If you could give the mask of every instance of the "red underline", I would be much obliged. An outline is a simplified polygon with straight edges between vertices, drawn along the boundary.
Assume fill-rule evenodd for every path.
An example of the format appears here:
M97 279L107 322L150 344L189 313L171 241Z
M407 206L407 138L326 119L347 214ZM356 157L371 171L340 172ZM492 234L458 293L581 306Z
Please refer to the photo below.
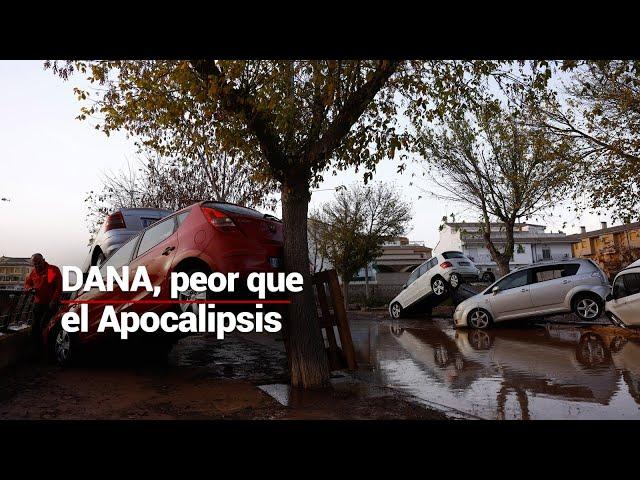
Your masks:
M95 304L110 305L133 304L290 304L291 300L268 300L263 300L64 300L60 302L63 304Z

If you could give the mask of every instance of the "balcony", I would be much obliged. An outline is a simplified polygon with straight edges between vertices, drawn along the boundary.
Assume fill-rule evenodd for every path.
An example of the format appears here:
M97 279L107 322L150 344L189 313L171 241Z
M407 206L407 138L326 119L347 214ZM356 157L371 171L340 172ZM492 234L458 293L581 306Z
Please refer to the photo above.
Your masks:
M547 255L549 256L538 255L536 256L535 263L539 262L554 261L565 260L571 258L573 258L568 254L564 254L560 255Z
M560 255L554 255L546 256L538 255L533 263L541 262L550 261L559 261L568 259L573 257L567 254L562 254ZM480 265L491 264L495 263L489 254L481 254L474 256L468 256L469 259L476 264ZM519 262L515 262L513 257L509 263L521 263Z

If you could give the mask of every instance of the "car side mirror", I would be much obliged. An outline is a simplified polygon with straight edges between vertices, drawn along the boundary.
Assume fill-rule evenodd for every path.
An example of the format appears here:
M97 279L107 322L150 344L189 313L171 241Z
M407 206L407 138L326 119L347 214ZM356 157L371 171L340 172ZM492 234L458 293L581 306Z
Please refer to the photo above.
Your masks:
M612 293L608 293L605 299L607 301L615 300L614 299L614 297Z
M498 286L494 286L492 290L493 295L497 295L495 294L499 293L500 289Z
M402 285L402 290L406 289L407 287L407 283L406 283Z

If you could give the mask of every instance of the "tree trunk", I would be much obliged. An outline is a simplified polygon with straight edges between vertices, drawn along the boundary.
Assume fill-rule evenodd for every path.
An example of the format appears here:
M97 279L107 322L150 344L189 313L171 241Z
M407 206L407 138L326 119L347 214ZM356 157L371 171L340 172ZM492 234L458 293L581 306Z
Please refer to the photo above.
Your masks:
M365 264L365 298L367 305L369 302L369 280L368 275L369 273L368 264Z
M292 387L319 388L328 385L330 373L322 335L318 322L309 263L308 236L307 230L308 216L308 204L310 197L308 181L304 178L289 177L283 182L281 195L284 230L284 264L287 272L300 272L304 280L304 288L302 292L290 294L291 303L288 308L287 333Z
M348 310L348 301L349 295L348 289L349 281L347 277L343 276L341 277L342 283L342 288L345 307L345 310Z
M504 276L508 274L510 271L509 262L510 264L510 258L503 255L499 255L498 258L493 259L495 260L500 274L500 276Z
M505 222L505 247L503 252L499 251L493 242L491 236L490 221L488 216L485 212L484 216L483 235L485 246L488 249L493 260L496 264L501 277L507 275L510 271L509 265L512 254L513 256L514 240L514 224Z

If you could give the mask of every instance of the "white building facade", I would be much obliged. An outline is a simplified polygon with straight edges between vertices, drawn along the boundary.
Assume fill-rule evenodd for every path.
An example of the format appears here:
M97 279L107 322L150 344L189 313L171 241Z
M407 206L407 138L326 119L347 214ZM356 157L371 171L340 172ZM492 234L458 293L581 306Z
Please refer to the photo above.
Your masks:
M510 263L510 270L523 266L542 261L563 259L572 257L571 242L564 233L546 233L546 226L524 223L520 223L515 225L514 238L514 254ZM489 271L496 272L496 265L484 243L481 223L455 223L451 222L443 225L440 232L440 239L433 252L434 255L450 250L461 251L472 260L481 271ZM498 223L491 223L491 238L499 249L503 248L505 235L504 226Z

